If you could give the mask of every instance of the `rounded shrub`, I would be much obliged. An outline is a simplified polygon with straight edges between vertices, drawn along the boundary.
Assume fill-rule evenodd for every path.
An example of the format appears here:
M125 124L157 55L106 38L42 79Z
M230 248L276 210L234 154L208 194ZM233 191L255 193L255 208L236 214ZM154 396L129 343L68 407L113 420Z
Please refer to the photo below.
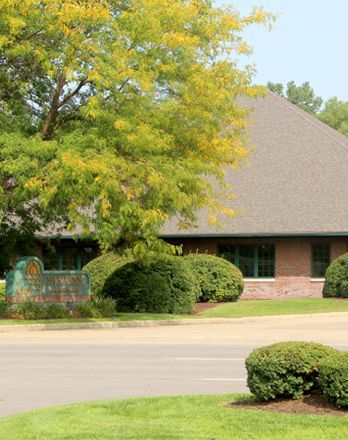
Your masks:
M102 293L105 281L115 270L119 268L123 265L130 261L128 257L121 256L115 253L109 253L100 256L90 261L88 264L83 267L83 271L84 271L90 274L91 282L91 288L92 296L100 296Z
M319 367L319 385L322 392L329 401L338 407L348 408L348 352L338 352L322 360Z
M258 399L267 401L279 398L290 398L297 399L310 392L318 387L318 371L320 363L330 355L337 353L335 349L318 343L304 342L282 342L256 349L250 354L245 363L248 375L247 381L249 389Z
M199 293L198 300L202 302L230 302L237 301L240 295L242 294L244 286L242 274L238 268L228 261L222 258L206 254L200 254L190 254L184 257L184 259L190 269L197 278L199 286Z
M325 281L323 291L323 297L341 297L348 298L348 252L335 260L331 263L326 272L325 277Z
M118 269L106 280L103 291L104 295L111 296L116 300L118 310L129 312L172 313L182 314L192 312L196 299L197 283L195 278L190 272L185 262L181 257L177 257L166 255L157 255L155 256L150 256L144 259L128 263Z

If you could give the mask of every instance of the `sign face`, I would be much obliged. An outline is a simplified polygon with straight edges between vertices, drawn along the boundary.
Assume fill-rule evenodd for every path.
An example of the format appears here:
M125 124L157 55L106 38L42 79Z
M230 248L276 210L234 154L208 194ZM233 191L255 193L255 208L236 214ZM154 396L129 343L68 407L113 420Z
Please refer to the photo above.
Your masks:
M90 274L80 271L44 271L44 267L42 261L36 257L23 257L17 263L15 269L7 274L6 281L6 299L9 304L28 302L41 303L65 303L90 301Z

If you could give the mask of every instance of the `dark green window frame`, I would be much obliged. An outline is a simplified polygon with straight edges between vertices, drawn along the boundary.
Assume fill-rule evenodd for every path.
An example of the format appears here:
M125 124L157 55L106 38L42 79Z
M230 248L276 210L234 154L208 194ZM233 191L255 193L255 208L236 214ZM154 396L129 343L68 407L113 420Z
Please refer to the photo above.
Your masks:
M97 251L95 247L86 246L84 247L62 247L58 248L55 252L44 252L43 258L45 270L81 270L84 265L89 261L97 256ZM71 258L72 264L67 263L67 261L64 261L64 257L66 258L69 251L73 254ZM85 257L90 253L90 259ZM89 252L86 252L88 248Z
M311 278L325 278L325 273L327 268L331 262L331 245L328 243L313 243L311 246Z
M230 261L242 271L244 278L267 278L271 279L275 277L275 266L276 268L275 259L275 244L258 244L256 245L218 245L218 255Z

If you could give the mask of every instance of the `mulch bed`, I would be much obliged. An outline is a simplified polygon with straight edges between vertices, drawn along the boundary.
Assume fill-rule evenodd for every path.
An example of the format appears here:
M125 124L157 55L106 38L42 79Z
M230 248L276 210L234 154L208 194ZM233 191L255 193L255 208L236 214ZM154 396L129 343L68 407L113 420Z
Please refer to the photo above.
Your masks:
M219 305L219 303L211 303L205 302L207 303L197 303L194 308L194 314L198 314L208 309L213 308Z
M325 398L319 394L311 394L303 397L297 400L289 399L291 400L281 400L269 402L264 402L252 401L227 403L227 406L231 408L252 409L259 409L265 411L280 413L307 414L321 415L348 416L348 410L339 409L327 402Z

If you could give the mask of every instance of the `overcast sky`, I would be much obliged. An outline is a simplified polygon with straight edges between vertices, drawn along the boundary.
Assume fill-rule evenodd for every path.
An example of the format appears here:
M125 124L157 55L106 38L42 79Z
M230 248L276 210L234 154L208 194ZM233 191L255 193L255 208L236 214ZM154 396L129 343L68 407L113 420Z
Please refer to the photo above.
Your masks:
M281 14L276 23L274 29L270 32L263 28L255 26L245 33L246 39L254 48L254 53L250 60L255 64L258 72L254 82L265 84L268 80L285 83L293 79L298 83L309 81L315 90L316 94L326 99L332 96L337 96L341 99L348 100L348 52L348 0L231 0L215 0L216 5L220 5L233 3L242 14L246 14L254 6L262 5L269 11Z

